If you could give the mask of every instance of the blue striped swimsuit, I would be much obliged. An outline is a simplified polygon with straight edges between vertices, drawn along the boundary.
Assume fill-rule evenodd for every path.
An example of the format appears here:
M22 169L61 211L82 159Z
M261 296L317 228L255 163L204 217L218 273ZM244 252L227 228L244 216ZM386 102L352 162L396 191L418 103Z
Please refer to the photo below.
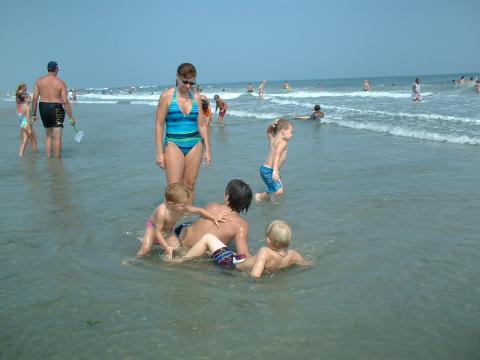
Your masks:
M184 155L187 155L190 150L202 139L199 133L197 121L198 115L198 106L191 93L189 91L189 95L192 102L192 107L188 116L184 115L178 105L176 97L176 88L175 88L172 100L169 106L166 118L166 131L165 142L171 142L177 145Z

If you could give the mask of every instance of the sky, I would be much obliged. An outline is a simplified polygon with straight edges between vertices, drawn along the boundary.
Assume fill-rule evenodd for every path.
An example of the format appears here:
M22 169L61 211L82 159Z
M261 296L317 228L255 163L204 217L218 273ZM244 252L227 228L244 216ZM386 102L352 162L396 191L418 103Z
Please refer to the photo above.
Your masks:
M0 90L13 90L18 82L25 82L31 87L37 78L46 73L46 65L51 60L57 61L61 69L59 75L72 88L154 85L173 85L177 66L184 62L193 63L197 69L197 83L237 82L361 77L444 74L480 73L480 0L337 0L333 1L281 0L184 0L157 1L153 0L84 0L78 1L26 0L5 2L0 13Z

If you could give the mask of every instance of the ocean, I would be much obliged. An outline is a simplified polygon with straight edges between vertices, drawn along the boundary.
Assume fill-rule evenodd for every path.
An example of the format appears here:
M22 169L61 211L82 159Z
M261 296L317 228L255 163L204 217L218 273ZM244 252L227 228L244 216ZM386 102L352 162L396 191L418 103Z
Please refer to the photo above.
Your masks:
M451 81L459 75L422 76L422 103L411 103L412 77L371 78L372 91L362 92L362 79L288 80L294 91L285 93L281 81L267 81L264 101L245 92L247 83L201 84L205 96L220 95L229 105L224 127L210 127L213 164L200 170L195 201L196 206L222 201L226 182L237 177L249 183L254 192L265 191L258 169L268 154L266 128L274 118L309 114L316 103L326 112L323 121L296 121L287 161L281 171L286 196L276 203L253 203L245 218L250 224L249 246L254 252L264 244L265 227L274 219L284 219L292 225L292 247L314 262L313 267L289 269L254 280L244 273L217 268L207 258L177 265L163 261L159 250L143 259L135 259L147 216L163 199L165 175L155 164L154 121L159 94L168 85L148 85L125 88L79 89L73 109L79 128L86 133L82 143L75 143L73 129L66 123L63 135L63 159L46 159L43 146L44 132L41 123L36 125L40 154L32 154L29 147L24 158L18 159L19 133L13 99L5 93L0 97L1 140L0 265L2 300L0 304L0 357L7 359L208 359L221 358L282 359L477 359L480 352L480 236L480 158L480 95L471 87L454 86Z

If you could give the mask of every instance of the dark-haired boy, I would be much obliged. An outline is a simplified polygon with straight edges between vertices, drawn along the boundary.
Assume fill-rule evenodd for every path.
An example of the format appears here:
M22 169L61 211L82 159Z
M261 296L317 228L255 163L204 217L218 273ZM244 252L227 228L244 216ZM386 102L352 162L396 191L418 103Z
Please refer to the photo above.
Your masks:
M214 216L217 216L227 212L226 222L220 223L218 227L212 221L205 221L201 218L191 225L183 229L179 237L182 247L190 248L202 238L206 233L212 233L222 241L227 247L232 240L235 240L236 249L236 253L240 255L250 256L248 245L248 233L249 229L247 221L240 216L240 213L247 212L252 200L252 191L249 185L241 180L236 179L229 181L224 194L224 204L214 203L210 203L205 209Z

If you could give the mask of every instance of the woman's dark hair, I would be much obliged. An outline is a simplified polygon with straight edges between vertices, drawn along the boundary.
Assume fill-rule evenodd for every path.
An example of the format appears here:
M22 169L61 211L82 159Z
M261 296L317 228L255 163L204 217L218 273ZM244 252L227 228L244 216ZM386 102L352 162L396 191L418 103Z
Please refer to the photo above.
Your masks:
M197 73L196 69L193 64L187 63L182 63L177 69L177 74L184 78L189 78L196 77Z
M320 106L319 105L315 105L314 110L316 111L320 111Z
M252 191L249 185L241 180L237 179L232 179L228 184L225 191L225 194L228 195L228 206L233 210L239 213L243 212L247 213L252 200Z

